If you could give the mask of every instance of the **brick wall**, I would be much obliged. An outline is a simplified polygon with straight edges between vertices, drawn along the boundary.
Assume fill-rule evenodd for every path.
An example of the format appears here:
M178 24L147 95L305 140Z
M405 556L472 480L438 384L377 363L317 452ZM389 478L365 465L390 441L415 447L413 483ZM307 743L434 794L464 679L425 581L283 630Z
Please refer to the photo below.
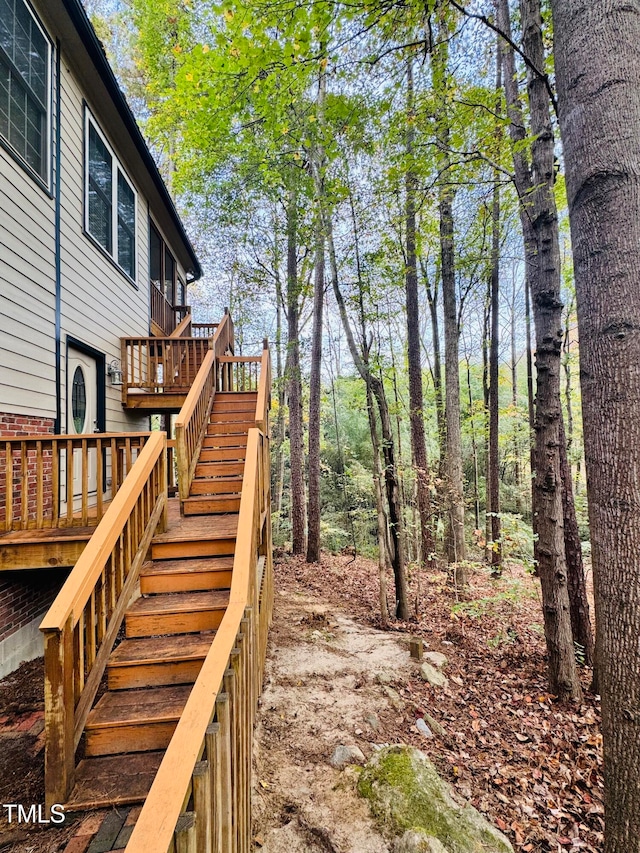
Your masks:
M8 637L46 611L60 589L68 572L64 569L0 572L0 642ZM6 457L2 438L49 434L53 434L54 420L49 418L0 413L0 521L4 521L6 504ZM14 462L12 487L14 496L14 518L20 515L22 504L20 467ZM30 488L28 496L30 517L35 517L35 451L28 457L29 480ZM45 509L51 502L50 456L47 472L46 456L43 460L45 467Z
M22 465L19 446L13 452L12 464L13 475L11 487L13 496L13 519L20 519L24 501L28 501L28 519L36 519L36 489L37 485L36 468L36 449L29 450L27 457L28 479L28 489L25 496L22 487ZM53 434L54 420L49 418L0 413L0 442L3 437L11 438L34 435ZM50 451L43 450L42 464L43 470L43 509L45 517L51 513L52 503L52 468ZM6 498L7 494L6 469L7 460L6 453L6 445L0 445L0 524L6 521Z

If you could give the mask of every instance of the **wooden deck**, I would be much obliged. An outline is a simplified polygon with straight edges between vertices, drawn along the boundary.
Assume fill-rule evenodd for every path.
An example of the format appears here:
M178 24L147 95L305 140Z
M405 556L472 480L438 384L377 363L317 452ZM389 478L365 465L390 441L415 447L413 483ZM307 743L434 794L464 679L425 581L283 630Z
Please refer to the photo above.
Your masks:
M75 564L95 530L95 525L85 527L57 528L16 531L0 534L0 571L16 571L30 569L53 568L69 568Z

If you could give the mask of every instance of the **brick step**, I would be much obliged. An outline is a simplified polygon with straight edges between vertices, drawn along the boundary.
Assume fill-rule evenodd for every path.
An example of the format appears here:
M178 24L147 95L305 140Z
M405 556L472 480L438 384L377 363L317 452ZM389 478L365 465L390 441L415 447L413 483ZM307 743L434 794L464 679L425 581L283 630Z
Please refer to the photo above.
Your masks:
M138 598L129 608L125 617L125 634L126 638L139 637L148 637L156 635L194 633L214 630L219 627L229 600L229 591L214 590L161 594Z
M233 566L233 556L189 559L163 560L147 564L140 573L140 586L142 595L217 589L229 589L231 582L231 574Z
M118 690L194 683L213 640L214 632L203 634L186 634L178 637L174 636L126 639L121 642L111 654L107 667L109 690Z
M89 714L85 729L85 753L87 757L163 749L167 747L191 691L192 685L158 687L136 690L110 691L104 694Z

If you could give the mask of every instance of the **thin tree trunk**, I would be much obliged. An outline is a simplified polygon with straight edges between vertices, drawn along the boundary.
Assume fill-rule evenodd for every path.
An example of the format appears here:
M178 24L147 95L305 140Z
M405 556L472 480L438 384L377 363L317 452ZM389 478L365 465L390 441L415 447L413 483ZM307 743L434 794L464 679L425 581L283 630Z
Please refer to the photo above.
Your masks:
M512 400L512 406L514 414L514 431L513 440L515 497L516 503L516 513L522 513L521 481L520 436L520 426L518 408L517 375L516 338L516 297L515 274L512 283L511 315L510 320L511 368Z
M450 134L447 95L449 27L447 21L447 11L443 2L438 2L437 7L437 43L432 52L432 73L434 90L441 100L436 126L438 170L441 176L438 191L444 320L445 358L446 473L449 499L449 511L447 545L448 561L456 565L455 578L457 586L465 586L467 581L464 565L466 554L464 530L464 505L460 414L459 355L459 330L456 292L453 206L454 191L450 182Z
M572 477L566 449L564 423L561 419L560 430L560 448L564 526L564 536L567 567L571 622L573 639L582 649L585 665L593 666L593 655L594 641L589 612L581 544L573 497Z
M382 487L382 471L380 459L380 444L375 414L373 397L370 386L367 382L366 387L367 410L372 446L374 464L373 471L374 488L376 501L377 522L379 584L379 598L381 622L383 627L387 627L389 622L389 612L387 594L387 570L389 562L388 521L384 507Z
M312 154L312 168L316 201L318 212L316 218L313 319L309 398L308 451L308 502L307 547L306 559L308 563L320 562L320 541L321 519L320 494L320 447L321 381L325 259L325 241L322 208L326 201L324 180L325 152L321 143ZM319 77L316 105L316 113L320 130L324 130L324 110L326 91L326 75L323 69Z
M491 521L491 498L489 464L489 400L490 396L489 379L489 359L491 315L491 282L489 281L485 296L483 322L482 356L483 370L482 376L483 390L483 432L485 487L485 559L486 563L491 563L491 555L490 546L492 530Z
M303 422L299 336L299 286L297 264L297 195L293 189L289 194L287 206L287 296L288 352L287 364L288 378L289 418L292 537L292 553L298 555L305 553L305 496Z
M368 358L368 351L365 344L364 354L360 353L356 344L340 287L331 222L326 222L325 227L333 289L352 359L362 379L370 389L378 407L380 417L385 483L389 515L390 546L395 585L396 602L395 617L405 621L409 618L409 613L399 484L395 460L394 443L390 416L382 380L371 371Z
M278 400L278 411L275 428L275 458L274 471L275 475L274 496L274 511L278 517L277 525L280 526L280 514L282 510L282 502L284 479L284 455L283 448L285 437L285 418L286 388L283 374L282 355L282 288L276 260L276 337L275 341L276 357L276 384Z
M498 385L499 371L499 294L500 264L500 196L499 173L495 169L491 219L492 231L491 276L490 290L491 294L491 330L489 364L489 459L488 466L491 513L491 557L492 577L497 578L501 576L501 567L502 561L499 484L499 389ZM496 93L500 93L502 88L500 55L498 49L496 61ZM501 128L498 123L496 131L496 161L499 163Z
M307 545L306 562L317 563L320 559L320 523L321 519L320 498L320 428L321 380L324 288L324 238L321 218L318 217L317 224L314 287L313 321L309 397L308 454L308 500Z
M409 410L412 456L416 479L417 502L420 521L420 554L422 562L431 565L434 552L434 544L431 529L431 502L429 488L429 476L424 426L419 304L416 247L416 198L417 177L413 168L414 128L413 77L412 62L409 58L407 65L407 117L406 150L408 165L405 182L406 258L405 289L406 293L407 347L409 391Z
M561 417L560 384L562 329L562 304L560 300L560 258L557 214L553 192L554 170L554 143L550 117L548 93L543 80L531 73L527 77L532 136L532 171L527 170L523 153L514 151L514 163L525 242L527 277L531 290L536 336L537 389L535 426L536 446L535 458L534 505L538 538L537 559L542 592L550 690L562 699L580 699L581 689L576 666L572 637L564 540L559 430ZM524 51L536 67L543 68L545 62L538 0L521 0L521 13ZM513 142L522 141L526 135L517 87L513 49L504 43L503 52L505 88L511 121L511 134ZM508 0L498 0L500 29L510 33Z
M640 148L637 137L640 126L640 64L638 57L640 22L637 2L608 4L606 8L585 0L552 0L560 125L564 147L578 314L583 421L596 611L596 660L602 704L605 798L605 853L638 853L640 849L640 596L640 484L638 473L638 449L640 445L640 228Z
M471 429L472 447L474 482L474 513L475 529L479 530L480 520L479 479L478 454L474 419L470 369L470 360L468 356L466 358L466 367L467 387L469 407L469 417Z
M438 311L438 297L439 287L437 273L434 279L433 289L430 285L426 267L421 259L421 265L427 296L430 314L433 352L433 377L438 433L439 461L438 469L439 477L443 476L446 451L446 428L442 387L442 373L440 349L440 335Z

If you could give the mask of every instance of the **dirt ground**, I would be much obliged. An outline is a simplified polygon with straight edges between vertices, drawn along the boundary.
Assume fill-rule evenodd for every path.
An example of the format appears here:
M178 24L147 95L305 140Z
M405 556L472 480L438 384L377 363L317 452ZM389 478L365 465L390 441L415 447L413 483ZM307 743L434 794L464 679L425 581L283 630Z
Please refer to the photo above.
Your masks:
M558 704L545 687L545 652L536 582L517 565L508 566L501 581L492 581L483 566L473 566L469 591L461 601L442 572L411 579L417 617L412 623L395 623L390 631L379 630L377 612L377 566L366 559L324 555L321 566L309 566L299 559L281 557L276 568L276 598L265 685L256 737L255 845L268 853L379 853L389 850L389 841L355 791L354 772L335 770L328 764L336 745L355 745L368 759L378 744L407 742L425 751L446 779L509 837L516 851L543 853L584 850L593 853L602 849L603 824L599 698L588 693L588 672L584 672L585 697L581 706ZM408 635L422 636L427 648L447 655L447 686L434 688L419 677L419 665L409 657ZM444 728L438 737L426 738L415 725L426 712Z
M355 792L355 772L331 768L329 761L337 745L357 746L368 759L378 744L405 742L424 750L446 779L509 837L517 853L600 852L603 824L599 698L588 693L589 674L584 672L585 697L580 706L558 704L545 688L545 655L537 583L516 564L508 565L501 581L491 581L487 568L472 565L470 589L463 597L457 596L443 572L413 574L410 583L415 620L379 630L377 565L360 557L324 555L320 567L282 555L276 564L276 595L265 682L255 739L255 849L268 853L386 853L391 842L370 817L366 803ZM42 682L42 661L33 661L0 682L0 803L43 803L44 753ZM6 810L0 809L0 853L81 853L114 812L69 816L62 827L7 824ZM446 654L447 686L436 688L423 681L406 645L409 634L421 636L427 649ZM444 730L429 740L416 728L416 720L428 713Z

